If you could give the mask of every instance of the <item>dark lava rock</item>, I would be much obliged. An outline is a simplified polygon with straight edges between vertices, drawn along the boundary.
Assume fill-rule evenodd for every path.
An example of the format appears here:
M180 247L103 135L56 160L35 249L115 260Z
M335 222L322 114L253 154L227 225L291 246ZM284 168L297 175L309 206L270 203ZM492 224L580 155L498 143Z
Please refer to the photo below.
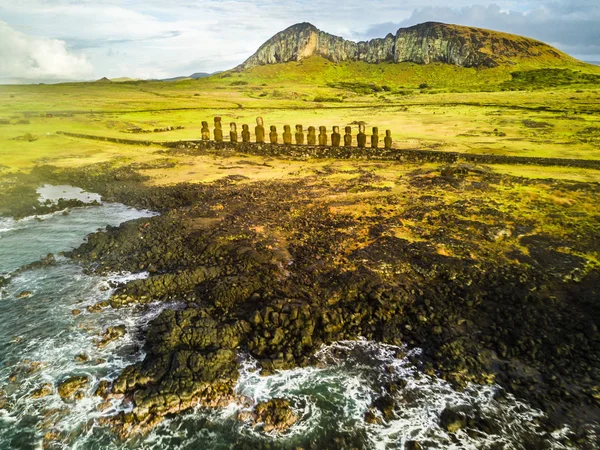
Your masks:
M83 394L82 389L85 389L89 385L89 380L87 376L75 376L67 379L60 383L58 387L58 393L62 400L64 401L81 398L81 394Z
M259 403L255 406L251 419L255 426L260 426L265 433L269 433L274 431L280 433L285 433L296 423L299 418L292 410L290 402L285 399L275 398L267 401Z
M410 440L412 441L407 441L405 444L405 450L422 450L422 448L423 448L419 442Z
M89 361L90 359L90 358L87 354L83 353L75 356L74 360L79 363L84 363Z
M97 348L103 348L112 342L122 337L126 334L126 325L119 325L117 326L108 327L103 334L101 338L97 343Z
M98 385L94 393L95 396L98 396L104 399L106 399L110 393L110 382L107 380L101 380Z
M574 270L583 268L587 262L584 258L562 251L555 250L564 246L566 242L557 240L549 236L543 235L529 235L520 239L522 245L527 246L531 258L545 270L555 274L564 275L568 274Z
M91 305L86 308L88 312L93 313L97 313L111 305L107 301L103 301L96 304L92 305Z
M440 416L440 427L451 433L454 433L466 427L468 422L468 418L464 413L456 411L446 407L442 412Z
M51 384L44 384L43 386L35 390L31 395L32 398L36 399L45 397L51 395L53 392L53 388Z
M395 405L393 397L388 394L386 394L379 397L374 401L372 406L378 409L381 413L384 419L388 421L394 419L395 416L394 411Z
M89 236L86 243L68 254L92 273L148 270L151 276L119 286L110 301L112 307L172 300L183 304L179 311L166 310L149 324L144 347L145 359L121 371L110 393L123 396L133 403L133 410L108 420L122 438L148 430L165 416L199 405L218 407L236 399L234 388L239 375L237 355L244 350L259 361L262 374L307 365L321 345L361 336L379 342L422 347L427 373L436 374L460 388L470 382L497 383L523 401L549 412L558 423L598 421L600 410L596 397L600 370L600 306L600 271L577 257L600 251L600 224L590 221L559 222L549 217L557 208L542 201L533 205L511 186L528 185L542 192L559 187L570 192L570 182L533 181L473 171L441 178L438 170L408 174L398 181L409 195L375 191L362 199L328 202L329 194L346 196L355 181L320 179L234 183L230 180L152 188L141 183L146 178L131 168L101 165L61 172L61 181L101 193L107 200L162 212L161 216L131 221ZM589 205L600 204L600 189L590 183L576 189ZM371 411L375 416L393 417L393 402L384 396ZM444 415L446 428L461 429L464 417ZM492 429L486 422L470 419L468 429ZM544 228L549 236L537 238L524 235ZM110 305L104 302L89 310L98 311ZM581 276L568 277L576 269Z
M46 256L41 258L37 261L26 265L20 268L17 272L22 272L28 270L37 269L56 265L56 260L54 254L50 253Z

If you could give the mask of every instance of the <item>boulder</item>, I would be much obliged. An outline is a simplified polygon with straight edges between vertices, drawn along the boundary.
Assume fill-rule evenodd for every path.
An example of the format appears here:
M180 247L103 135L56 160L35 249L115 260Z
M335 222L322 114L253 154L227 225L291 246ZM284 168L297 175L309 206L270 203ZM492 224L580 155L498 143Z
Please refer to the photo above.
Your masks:
M63 381L58 387L58 393L62 400L65 401L80 398L80 395L77 395L78 393L83 394L82 389L84 389L88 386L89 382L89 378L86 376L73 376Z
M74 359L77 363L84 363L89 361L90 359L90 358L87 354L83 353L82 353L75 356Z
M440 418L440 426L445 430L451 433L455 433L461 429L467 426L468 419L465 414L451 409L447 407L441 412Z
M364 419L365 423L370 424L380 424L382 423L382 419L378 416L376 411L372 408L370 408L370 409L366 411L364 415Z
M101 380L98 385L94 393L95 396L102 397L100 398L106 399L110 393L110 382L107 380Z
M252 412L253 413L243 412L238 413L238 420L252 423L255 428L261 427L265 433L269 433L273 432L280 433L285 433L298 421L299 417L294 412L289 401L285 399L275 398L267 401L258 403Z
M53 393L53 389L51 384L46 383L39 388L34 391L31 395L32 398L36 399L45 397L52 394Z
M96 344L98 348L104 348L112 342L120 338L125 335L126 331L125 325L120 325L112 327L108 327L103 334L101 339Z

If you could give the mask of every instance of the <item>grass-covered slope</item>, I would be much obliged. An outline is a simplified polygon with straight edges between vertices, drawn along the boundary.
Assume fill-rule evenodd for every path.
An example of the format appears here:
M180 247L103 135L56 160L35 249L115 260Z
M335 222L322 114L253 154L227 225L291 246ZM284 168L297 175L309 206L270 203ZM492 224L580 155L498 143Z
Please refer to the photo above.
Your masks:
M462 67L487 68L526 62L548 65L575 61L572 57L543 42L521 36L484 29L436 22L427 22L406 28L400 28L395 35L390 34L381 38L358 42L349 41L320 30L310 23L298 23L276 34L266 42L236 70L243 70L258 66L300 61L315 56L322 57L335 63L345 62L394 63L410 62L420 64L428 64L437 62Z
M532 61L492 68L467 68L438 63L423 65L412 63L390 63L372 64L364 62L333 63L321 57L315 56L297 62L260 66L239 72L229 71L201 79L188 79L170 82L156 81L127 81L116 83L67 83L56 85L22 85L0 86L0 120L8 114L51 112L97 112L135 110L236 107L258 103L267 107L275 105L265 104L264 100L276 100L279 107L294 107L305 106L302 102L318 96L341 99L346 103L356 101L364 104L366 99L357 96L381 92L396 95L449 92L491 92L505 90L525 90L564 87L575 88L579 87L592 88L600 85L600 67L572 60L563 60L547 65Z
M484 69L466 68L437 63L427 65L353 62L335 64L320 57L312 57L299 62L261 66L240 72L230 71L197 80L190 79L172 82L138 81L115 83L72 83L53 85L24 85L0 86L0 165L9 170L28 168L37 163L51 160L70 165L104 161L118 155L139 155L138 149L99 142L83 142L56 135L57 131L162 141L199 138L201 121L220 115L224 123L253 124L257 116L263 116L268 126L275 125L282 131L283 125L326 126L356 126L358 121L392 131L395 147L527 156L600 159L600 67L565 60L558 66L544 66L532 62ZM569 174L580 179L583 171ZM169 132L153 132L167 127ZM152 133L132 134L135 130ZM535 175L548 175L548 170Z
M587 84L591 81L597 83L600 76L600 67L584 63L571 59L555 59L551 63L534 59L512 64L507 64L492 68L467 68L441 63L434 63L423 65L408 62L371 64L364 62L351 62L333 63L321 57L312 57L296 62L260 66L238 73L227 73L219 75L220 78L231 76L234 80L251 83L286 82L326 86L332 83L349 82L387 86L393 89L415 89L425 84L430 87L452 90L480 91L501 90L504 83L514 80L515 74L528 74L534 71L537 87L552 87L558 84ZM523 89L528 85L521 85ZM522 77L528 75L516 75Z

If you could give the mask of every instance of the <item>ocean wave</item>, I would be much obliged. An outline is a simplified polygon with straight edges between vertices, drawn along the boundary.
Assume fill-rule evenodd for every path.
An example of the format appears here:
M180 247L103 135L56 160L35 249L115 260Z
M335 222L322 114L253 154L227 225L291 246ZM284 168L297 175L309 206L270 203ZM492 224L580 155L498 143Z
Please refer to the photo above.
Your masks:
M7 393L9 407L1 420L17 428L28 428L31 418L45 411L63 411L36 423L33 431L39 443L49 427L68 436L84 431L102 417L127 411L127 405L115 400L109 408L99 412L98 407L103 400L93 395L101 380L114 380L125 367L143 360L145 356L141 332L166 308L178 309L180 305L176 303L155 302L143 308L132 307L115 310L110 308L99 314L83 313L77 316L71 315L71 309L84 307L106 299L114 292L114 288L105 289L113 283L148 277L148 273L130 274L112 274L106 277L92 277L84 274L79 266L65 262L56 266L27 272L13 279L11 285L13 289L19 290L37 280L39 294L48 296L48 301L43 308L28 308L27 302L17 301L4 303L7 308L12 304L12 312L16 317L28 317L26 321L20 321L20 327L0 333L0 339L5 340L11 335L7 331L21 331L18 342L4 355L5 367L0 369L0 381L6 382L17 373L17 378ZM56 389L61 382L72 376L86 376L89 381L84 390L85 398L70 405L67 410ZM127 331L123 337L101 349L96 345L105 327L123 324ZM34 398L34 393L43 385L51 386L51 393L41 398ZM79 437L74 442L69 438L65 448L70 448L83 438ZM0 426L0 436L4 434Z
M341 431L354 432L362 427L366 433L366 446L375 449L403 449L411 441L440 448L471 449L491 449L500 444L507 448L517 448L519 444L526 441L540 443L546 448L561 449L559 439L568 432L566 428L551 435L538 426L544 414L507 394L498 401L496 395L501 389L498 385L486 386L471 384L463 391L458 391L442 379L422 373L410 360L421 355L421 350L382 344L362 339L355 341L344 341L325 346L315 355L320 366L282 371L266 377L259 376L256 370L258 363L246 355L242 361L238 392L251 398L256 402L278 397L290 399L293 404L308 404L310 408L297 411L300 420L283 439L293 438L294 434L307 435L318 433L323 426L322 419L329 415L330 420L335 416L336 427ZM440 417L445 408L457 409L494 424L492 431L465 429L451 434L440 425ZM385 419L372 403L383 394L392 382L399 390L393 394L394 406L393 418ZM379 418L379 423L367 424L364 419L366 411L373 411Z
M11 231L16 228L16 222L13 218L7 217L0 217L0 233L4 233L10 231Z
M0 337L0 448L28 447L41 449L44 436L49 431L60 432L64 439L55 445L59 448L80 448L81 443L98 432L97 420L104 415L117 413L124 406L115 401L107 411L101 412L97 408L102 400L92 395L102 379L113 379L127 366L145 358L143 347L143 330L166 308L178 308L178 304L154 303L145 308L132 307L116 310L109 308L99 314L88 313L85 307L108 299L118 284L147 277L148 273L117 273L104 277L86 275L80 266L63 257L56 256L56 264L20 272L11 277L9 282L0 292L0 315L3 319ZM33 216L19 220L0 218L0 228L5 229L0 240L0 251L3 255L0 270L12 271L51 252L71 249L81 243L86 235L110 224L115 225L128 220L155 215L114 203L106 203L99 207L78 208L65 217L62 213L52 213L41 218ZM66 405L57 393L57 387L67 378L76 375L86 376L89 380L82 400ZM100 349L97 344L106 327L124 324L126 332L123 337ZM47 395L38 396L36 391L45 386ZM29 291L29 296L19 299L18 293ZM74 309L81 310L80 314L71 314Z
M250 403L234 403L223 409L209 410L199 407L192 411L167 419L135 446L150 450L169 448L185 449L256 448L287 449L302 448L330 448L333 442L340 448L383 449L405 449L412 440L425 448L464 449L503 449L534 448L562 449L561 439L569 433L568 427L548 433L538 425L544 417L543 413L505 393L499 398L500 387L471 384L461 392L442 379L425 374L413 362L421 356L421 350L387 345L365 340L337 342L322 348L316 355L317 366L278 371L268 376L259 376L259 362L246 353L240 353L240 375L236 388L237 393L250 399ZM238 412L251 410L254 404L274 398L288 399L299 419L285 434L266 433L236 419ZM487 431L470 427L451 433L440 424L440 417L445 408L454 408L492 425ZM392 383L397 388L393 392L393 416L385 418L374 406L376 400L387 393ZM366 423L365 415L370 410L379 418L379 423Z

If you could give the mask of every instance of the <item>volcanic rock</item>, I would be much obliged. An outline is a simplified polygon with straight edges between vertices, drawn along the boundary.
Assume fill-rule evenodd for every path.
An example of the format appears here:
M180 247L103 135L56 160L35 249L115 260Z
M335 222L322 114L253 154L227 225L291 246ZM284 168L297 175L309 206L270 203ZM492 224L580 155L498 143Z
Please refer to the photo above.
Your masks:
M88 377L84 376L75 376L67 379L61 383L58 387L58 391L59 395L63 401L70 400L79 397L75 394L82 392L81 390L86 388L89 382Z
M509 60L517 58L535 58L572 59L560 51L542 42L515 35L477 28L433 22L427 22L406 28L400 28L395 35L390 33L386 37L356 43L321 31L309 23L296 24L277 34L262 45L257 52L235 69L242 70L261 65L298 61L314 56L319 56L336 63L347 61L362 61L370 63L395 62L411 62L419 64L444 63L465 67L494 67Z

